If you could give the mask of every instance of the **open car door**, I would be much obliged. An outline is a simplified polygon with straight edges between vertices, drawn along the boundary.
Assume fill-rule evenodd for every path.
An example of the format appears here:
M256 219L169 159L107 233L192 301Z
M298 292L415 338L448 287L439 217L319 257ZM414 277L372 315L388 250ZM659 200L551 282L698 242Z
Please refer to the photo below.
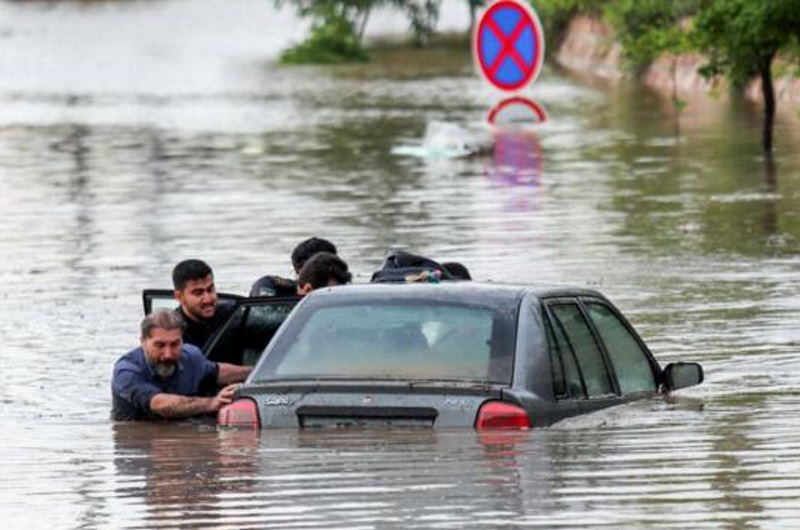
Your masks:
M145 316L158 309L177 309L178 303L174 296L174 291L170 289L145 289L142 293L142 298L144 312ZM246 298L239 295L224 293L217 293L218 299L218 304L229 307L233 307L237 301Z
M216 335L210 340L205 352L211 361L253 366L257 362L264 350L283 322L302 298L298 297L255 297L253 298L238 298L235 309L228 320Z

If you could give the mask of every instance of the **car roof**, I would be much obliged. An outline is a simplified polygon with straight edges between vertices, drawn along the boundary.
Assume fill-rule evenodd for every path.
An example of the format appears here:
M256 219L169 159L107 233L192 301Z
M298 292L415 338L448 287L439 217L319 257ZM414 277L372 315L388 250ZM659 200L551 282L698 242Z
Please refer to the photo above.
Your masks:
M458 302L483 302L487 300L510 302L519 299L528 294L538 298L589 296L605 298L602 294L595 290L577 287L558 285L531 285L468 281L445 281L438 283L382 283L356 284L318 289L312 293L313 298L332 297L352 300L381 298L388 297L406 299L427 299Z

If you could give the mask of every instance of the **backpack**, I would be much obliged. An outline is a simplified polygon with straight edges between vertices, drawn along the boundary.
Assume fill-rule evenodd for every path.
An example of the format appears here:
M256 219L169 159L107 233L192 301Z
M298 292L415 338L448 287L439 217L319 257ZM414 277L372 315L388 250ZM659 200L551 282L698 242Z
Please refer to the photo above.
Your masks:
M372 274L371 283L400 283L423 282L437 282L441 280L454 280L453 276L444 269L438 262L425 257L398 250L392 250L386 257L381 268Z

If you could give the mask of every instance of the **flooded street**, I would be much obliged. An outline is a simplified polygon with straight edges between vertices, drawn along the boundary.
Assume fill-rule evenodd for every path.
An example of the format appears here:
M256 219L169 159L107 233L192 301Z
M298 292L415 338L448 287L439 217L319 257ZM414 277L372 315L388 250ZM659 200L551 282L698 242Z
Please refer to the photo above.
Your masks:
M800 528L800 154L798 110L784 103L776 127L776 174L766 171L760 152L760 109L723 100L691 101L678 124L670 102L640 88L599 86L547 67L531 94L546 106L551 119L534 134L502 137L493 155L457 160L415 158L391 153L397 146L416 146L430 123L478 124L499 97L475 76L466 45L444 45L427 50L383 48L369 65L285 68L274 63L278 50L304 36L304 25L266 0L176 0L86 3L0 2L0 363L4 367L0 395L0 518L8 528L315 528L493 528ZM333 240L361 283L367 281L391 245L467 265L476 279L569 284L600 289L629 317L660 362L701 361L707 382L667 398L640 401L526 433L482 435L472 431L387 430L218 432L208 424L128 425L109 421L111 368L115 360L137 344L142 288L169 288L171 268L181 259L199 256L213 266L219 290L243 294L263 274L291 275L289 254L296 243L313 234ZM459 4L446 5L445 27L463 28L468 17ZM383 13L372 31L404 27L402 19Z

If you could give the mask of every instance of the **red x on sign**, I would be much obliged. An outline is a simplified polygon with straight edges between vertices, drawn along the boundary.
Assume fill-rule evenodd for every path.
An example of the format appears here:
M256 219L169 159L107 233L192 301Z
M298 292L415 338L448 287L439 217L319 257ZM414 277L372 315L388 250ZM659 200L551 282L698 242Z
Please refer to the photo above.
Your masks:
M520 70L528 68L526 62L514 47L522 32L526 27L524 20L520 20L509 36L505 35L492 18L488 18L486 22L487 28L494 33L495 37L499 40L502 46L500 51L489 68L489 74L494 76L502 63L508 56L512 59Z
M473 50L479 70L489 83L502 90L517 90L533 82L541 69L544 52L543 30L536 14L528 5L516 0L496 0L482 15L477 25L473 38Z

